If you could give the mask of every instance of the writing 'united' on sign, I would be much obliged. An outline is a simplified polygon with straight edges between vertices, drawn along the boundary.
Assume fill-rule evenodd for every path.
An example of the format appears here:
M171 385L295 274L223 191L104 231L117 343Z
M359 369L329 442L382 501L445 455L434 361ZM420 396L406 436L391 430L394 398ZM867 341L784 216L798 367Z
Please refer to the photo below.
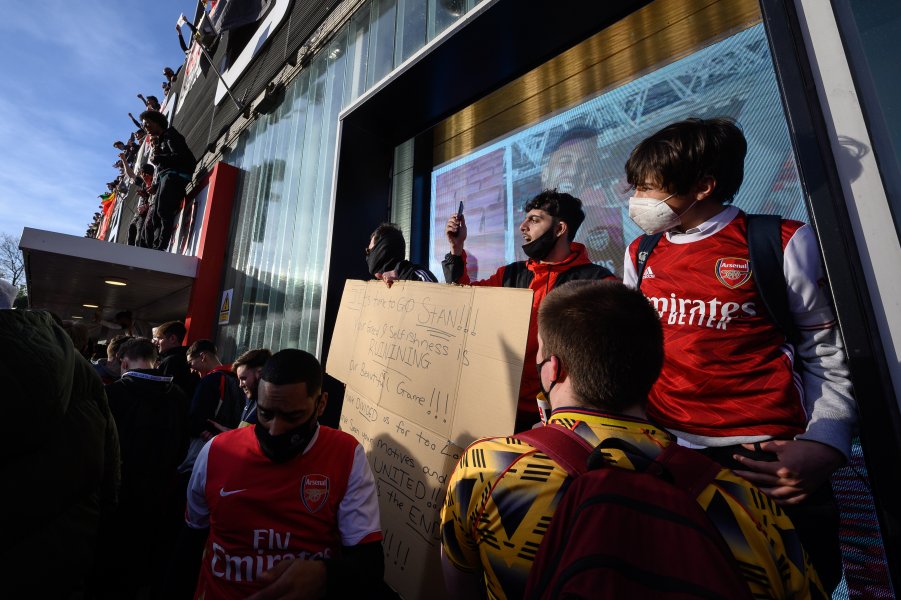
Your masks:
M406 598L440 598L443 590L439 559L440 535L440 512L448 478L465 446L480 437L512 434L533 294L529 290L451 286L413 282L397 282L389 289L382 282L346 282L327 363L327 373L347 384L340 428L354 435L366 449L378 486L383 529L385 533L386 581Z

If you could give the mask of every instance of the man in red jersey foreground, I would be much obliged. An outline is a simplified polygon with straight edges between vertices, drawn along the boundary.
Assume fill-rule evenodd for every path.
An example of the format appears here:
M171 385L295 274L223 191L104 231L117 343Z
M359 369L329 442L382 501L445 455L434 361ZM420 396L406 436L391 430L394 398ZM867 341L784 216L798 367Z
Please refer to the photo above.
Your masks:
M263 368L259 388L257 425L218 434L203 448L196 461L188 490L187 525L196 531L208 531L195 595L196 599L362 597L381 586L384 567L376 486L362 447L351 435L317 424L327 402L327 394L322 392L322 369L315 357L301 350L291 349L275 353Z
M768 311L758 286L767 274L752 272L748 238L748 215L730 204L742 184L747 143L741 130L730 119L691 119L670 125L638 144L626 163L627 180L636 192L630 200L630 217L649 235L665 233L643 259L645 266L639 278L638 267L640 238L631 243L625 257L624 284L640 288L656 308L663 326L666 355L663 369L649 396L648 416L678 436L681 443L698 449L756 485L786 509L828 592L841 579L841 558L838 540L838 516L828 477L845 462L857 419L844 350L829 300L817 242L810 225L784 219L774 245L781 245L782 263L776 277L787 294L787 307L796 335L781 329Z

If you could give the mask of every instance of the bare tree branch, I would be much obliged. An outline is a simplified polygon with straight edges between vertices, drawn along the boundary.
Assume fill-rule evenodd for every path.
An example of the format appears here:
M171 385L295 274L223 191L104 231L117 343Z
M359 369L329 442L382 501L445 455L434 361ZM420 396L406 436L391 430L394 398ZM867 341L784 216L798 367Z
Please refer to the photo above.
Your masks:
M16 287L24 283L24 262L22 253L19 248L19 242L17 238L7 233L2 233L0 236L0 277L6 279Z

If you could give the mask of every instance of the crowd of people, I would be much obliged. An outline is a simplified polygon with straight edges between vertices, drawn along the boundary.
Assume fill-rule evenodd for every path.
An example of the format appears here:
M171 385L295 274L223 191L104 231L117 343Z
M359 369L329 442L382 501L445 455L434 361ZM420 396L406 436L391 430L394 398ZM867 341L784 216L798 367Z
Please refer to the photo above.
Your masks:
M175 219L182 202L185 189L192 178L196 160L182 135L170 125L164 113L164 107L156 96L140 94L136 95L146 109L137 118L129 111L129 117L136 129L125 142L118 140L112 144L119 154L112 167L117 170L117 178L107 183L108 192L100 195L101 204L86 232L87 237L105 236L109 226L109 214L113 200L130 203L123 206L125 213L132 212L127 235L127 245L163 250L167 250L175 225ZM162 85L165 100L178 79L178 73L167 67L162 71L165 79Z
M812 229L801 222L748 215L730 204L743 180L747 142L734 121L691 119L672 124L637 144L626 164L630 216L645 233L625 250L623 283L587 258L585 247L573 241L585 217L578 197L546 189L528 202L520 228L526 260L507 264L486 280L471 282L466 273L466 218L453 214L445 226L449 250L443 265L446 283L532 289L534 294L514 432L470 444L449 479L440 521L445 585L454 598L662 597L827 598L842 576L837 513L828 478L847 460L856 423L856 407ZM7 442L17 449L11 469L34 502L14 496L27 513L12 520L0 563L6 568L50 542L79 552L59 568L65 575L41 583L99 598L305 598L392 597L384 582L384 564L377 487L363 448L351 435L318 423L328 401L319 360L301 349L251 350L225 365L210 339L184 346L186 327L176 320L153 328L152 339L123 335L109 339L105 360L90 368L46 313L0 310L0 367L10 370L14 396L56 434L53 443L35 444L33 432L13 429ZM385 223L372 232L364 253L370 274L390 286L396 280L438 281L428 269L405 260L405 238L396 226ZM762 281L777 278L782 305ZM152 134L161 121L144 113L141 120ZM19 382L38 365L51 368ZM62 482L48 476L66 466ZM39 567L25 563L25 576Z

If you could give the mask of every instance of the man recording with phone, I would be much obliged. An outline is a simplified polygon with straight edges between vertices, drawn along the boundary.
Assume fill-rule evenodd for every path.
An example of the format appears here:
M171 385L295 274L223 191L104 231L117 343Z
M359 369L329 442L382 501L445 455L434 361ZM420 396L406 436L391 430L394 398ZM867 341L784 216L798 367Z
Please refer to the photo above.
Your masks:
M515 431L519 432L530 428L539 420L538 402L547 402L537 398L540 390L534 366L538 343L536 314L543 299L555 287L569 281L584 279L594 280L616 279L608 269L591 263L584 245L572 241L585 218L581 201L569 194L545 189L523 207L526 214L519 228L523 238L522 250L530 258L503 266L486 280L471 281L466 271L466 256L464 245L467 234L465 219L459 210L448 221L446 229L450 250L442 263L446 283L519 288L533 290L532 310L519 395Z

